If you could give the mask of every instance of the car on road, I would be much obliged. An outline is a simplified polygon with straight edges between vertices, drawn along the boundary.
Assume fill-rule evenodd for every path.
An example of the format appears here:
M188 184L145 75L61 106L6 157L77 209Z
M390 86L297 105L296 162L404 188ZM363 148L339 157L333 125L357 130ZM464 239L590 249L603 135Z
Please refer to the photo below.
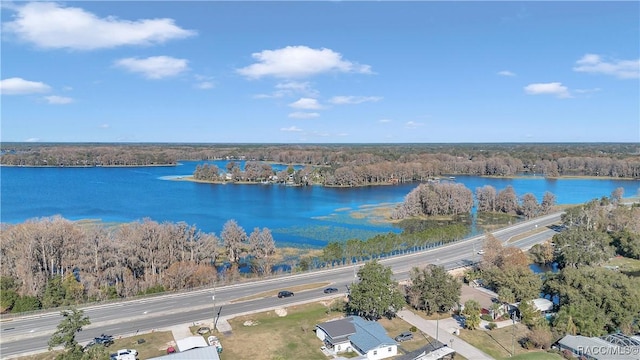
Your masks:
M324 288L324 293L327 294L338 292L338 289L334 287L330 287L325 289Z
M409 332L402 332L402 333L395 337L394 340L398 342L402 342L410 340L414 339L413 338L413 333Z
M486 254L485 253L485 251L483 250L479 250L477 253L477 254L482 255Z
M283 298L295 296L293 292L284 290L285 291L280 291L278 294L278 298Z

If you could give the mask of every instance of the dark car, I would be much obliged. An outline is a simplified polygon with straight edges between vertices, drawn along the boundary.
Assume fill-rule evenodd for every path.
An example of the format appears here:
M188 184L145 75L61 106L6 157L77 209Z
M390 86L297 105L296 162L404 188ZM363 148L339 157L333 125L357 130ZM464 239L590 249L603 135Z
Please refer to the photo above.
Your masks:
M411 340L413 339L413 333L409 332L402 332L402 333L395 337L394 340L398 342L401 342Z
M295 296L294 295L294 293L290 291L280 291L278 294L278 298L282 298Z
M329 287L329 288L324 289L324 293L327 294L338 292L338 289L333 287Z
M97 345L109 346L113 344L114 343L113 336L103 334L98 337L96 337L90 342L86 345L86 348Z

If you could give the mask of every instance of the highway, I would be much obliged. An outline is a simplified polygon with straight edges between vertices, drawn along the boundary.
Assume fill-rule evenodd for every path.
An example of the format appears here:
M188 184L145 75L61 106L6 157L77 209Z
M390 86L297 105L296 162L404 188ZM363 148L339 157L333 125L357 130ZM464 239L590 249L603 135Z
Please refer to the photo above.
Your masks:
M176 325L213 319L214 315L213 287L208 289L92 306L81 307L92 323L76 336L80 343L86 342L103 333L118 336L128 336L140 332L147 332ZM365 263L356 264L292 275L286 275L264 280L215 287L215 310L221 309L221 316L231 317L245 313L301 302L319 300L328 296L321 291L326 285L319 285L318 289L296 292L294 297L280 299L276 297L256 298L243 301L232 301L260 293L291 288L304 284L325 283L338 288L343 295L348 285L354 282L357 269ZM35 351L46 349L48 340L62 318L60 311L11 318L3 317L0 326L0 356L4 359ZM481 256L476 253L482 248L484 234L436 248L380 259L381 263L392 268L396 280L406 280L411 268L431 263L450 269L458 268L481 260ZM551 225L560 223L561 212L548 215L516 224L492 233L504 243L525 249L549 239L559 230Z

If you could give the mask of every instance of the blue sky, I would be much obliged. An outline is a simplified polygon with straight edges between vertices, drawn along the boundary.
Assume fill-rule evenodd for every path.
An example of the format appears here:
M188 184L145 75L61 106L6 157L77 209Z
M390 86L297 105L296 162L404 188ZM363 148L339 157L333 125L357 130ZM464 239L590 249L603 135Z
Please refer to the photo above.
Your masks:
M2 0L1 141L86 142L315 143L410 143L511 142L640 142L640 6L638 2L366 2L221 2L203 1L7 2Z

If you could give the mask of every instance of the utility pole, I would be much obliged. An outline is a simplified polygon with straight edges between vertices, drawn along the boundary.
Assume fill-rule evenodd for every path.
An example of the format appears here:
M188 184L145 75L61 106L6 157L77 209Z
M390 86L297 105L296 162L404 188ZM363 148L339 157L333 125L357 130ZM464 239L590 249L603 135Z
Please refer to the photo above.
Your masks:
M216 296L216 284L214 280L213 293L212 299L213 301L213 322L214 322L213 326L213 330L215 331L217 322L216 315L215 294Z
M436 342L440 341L439 340L439 316L440 316L439 312L436 312L437 319L436 322Z
M515 321L516 313L514 309L512 316L513 327L512 336L512 346L511 357L513 357L515 352Z

